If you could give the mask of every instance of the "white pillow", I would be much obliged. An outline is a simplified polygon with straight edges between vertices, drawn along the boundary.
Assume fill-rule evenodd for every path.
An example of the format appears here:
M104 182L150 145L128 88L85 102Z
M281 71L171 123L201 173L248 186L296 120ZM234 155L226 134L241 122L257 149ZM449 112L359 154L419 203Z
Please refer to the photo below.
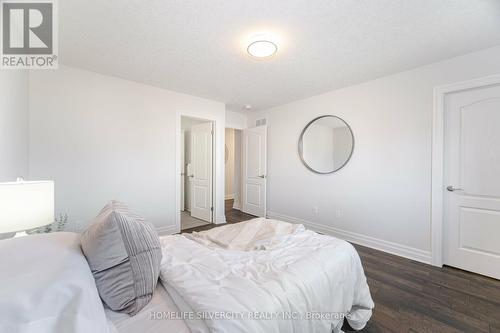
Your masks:
M56 233L35 235L0 241L0 265L2 272L0 276L0 332L19 333L29 332L44 333L62 332L73 333L106 333L110 332L102 303L98 295L93 276L87 262L80 249L79 234L62 232Z

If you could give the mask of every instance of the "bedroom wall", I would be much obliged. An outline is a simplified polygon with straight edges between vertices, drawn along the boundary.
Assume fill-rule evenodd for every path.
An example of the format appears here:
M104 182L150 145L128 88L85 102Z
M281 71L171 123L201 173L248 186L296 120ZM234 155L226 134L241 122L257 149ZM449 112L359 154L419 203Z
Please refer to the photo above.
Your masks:
M247 127L247 117L246 113L239 112L230 110L226 106L226 128L241 129L243 129Z
M0 182L9 181L15 181L18 176L22 176L28 178L28 78L28 71L12 70L2 70L0 73Z
M214 118L220 126L216 127L216 161L221 166L224 162L224 140L225 106L221 103L69 67L61 66L59 70L33 72L30 76L30 153L29 177L54 179L56 187L56 213L67 213L71 222L70 229L82 230L110 199L122 200L138 213L150 221L162 232L175 232L176 206L176 167L175 163L176 149L176 124L178 111L192 115L208 115ZM215 206L217 222L224 222L224 170L217 170L215 187L220 199Z
M305 224L314 228L363 244L423 261L430 261L431 165L431 153L433 98L433 88L440 85L500 73L500 50L499 46L342 89L259 112L249 112L248 124L254 123L256 119L268 118L268 216ZM356 142L354 154L348 165L337 173L325 176L311 173L302 165L297 152L297 144L301 130L311 119L323 114L333 114L343 118L352 126Z

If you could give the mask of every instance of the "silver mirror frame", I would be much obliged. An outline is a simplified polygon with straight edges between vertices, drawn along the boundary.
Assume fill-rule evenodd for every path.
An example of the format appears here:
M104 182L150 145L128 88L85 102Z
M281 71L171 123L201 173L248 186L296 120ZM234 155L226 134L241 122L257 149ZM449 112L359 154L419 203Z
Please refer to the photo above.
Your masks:
M312 120L305 126L300 135L298 143L298 151L300 159L306 168L313 172L317 174L321 174L325 175L334 173L338 171L344 167L350 160L353 154L355 146L355 138L352 129L348 123L343 119L337 116L331 115L323 115L318 117L317 117ZM303 137L305 133L311 124L320 119L329 117L336 118L343 122L347 127L351 135L352 141L352 148L350 153L348 157L345 162L338 168L332 171L326 172L321 172L314 169L308 165L303 156Z

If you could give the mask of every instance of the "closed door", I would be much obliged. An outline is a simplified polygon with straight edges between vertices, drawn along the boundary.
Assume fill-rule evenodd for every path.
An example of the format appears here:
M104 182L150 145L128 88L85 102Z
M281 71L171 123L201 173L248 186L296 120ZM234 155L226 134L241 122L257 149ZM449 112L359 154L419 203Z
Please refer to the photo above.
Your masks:
M495 278L500 279L500 84L448 94L445 98L445 172L444 176L446 189L445 193L444 258L445 264Z
M194 125L191 128L191 170L192 174L188 175L191 177L191 216L208 222L212 222L212 181L213 175L212 168L213 159L212 155L213 151L213 144L212 123L202 123L204 124Z
M246 213L261 217L266 217L266 198L267 176L267 126L260 126L243 130L242 151L243 179L242 194L242 210Z

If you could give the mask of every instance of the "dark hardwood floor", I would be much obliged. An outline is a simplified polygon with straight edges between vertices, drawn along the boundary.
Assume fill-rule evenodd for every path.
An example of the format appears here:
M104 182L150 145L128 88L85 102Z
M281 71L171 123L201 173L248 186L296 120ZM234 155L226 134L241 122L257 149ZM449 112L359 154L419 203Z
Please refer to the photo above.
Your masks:
M375 304L375 309L372 319L363 332L481 332L500 333L500 281L492 279L450 267L438 268L364 247L355 245L360 255Z
M385 332L412 333L434 333L471 332L500 333L500 281L492 279L450 267L438 268L354 244L358 251L362 261L375 305L373 316L366 328L361 331L368 333ZM255 217L232 209L232 200L227 200L226 205L226 219L228 223L236 223ZM187 232L206 230L216 226L209 225L182 231Z

